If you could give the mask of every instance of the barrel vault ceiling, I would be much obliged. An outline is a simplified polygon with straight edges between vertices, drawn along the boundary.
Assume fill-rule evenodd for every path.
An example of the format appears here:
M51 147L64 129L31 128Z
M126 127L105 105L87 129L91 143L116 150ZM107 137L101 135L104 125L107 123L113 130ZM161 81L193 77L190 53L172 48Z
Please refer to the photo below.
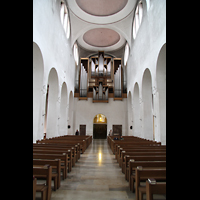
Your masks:
M138 0L65 0L68 6L70 18L71 26L71 48L76 41L79 47L80 57L87 57L96 53L99 51L103 51L107 54L111 55L115 57L122 57L124 52L124 47L127 41L130 47L131 43L132 37L132 27L134 11Z

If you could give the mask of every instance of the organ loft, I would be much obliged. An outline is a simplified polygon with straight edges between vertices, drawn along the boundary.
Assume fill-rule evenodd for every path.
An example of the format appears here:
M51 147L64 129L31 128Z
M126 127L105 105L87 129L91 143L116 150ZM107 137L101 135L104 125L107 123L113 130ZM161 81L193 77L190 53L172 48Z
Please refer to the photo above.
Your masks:
M104 51L99 51L97 54L88 58L80 58L80 62L79 67L78 65L76 69L75 84L75 97L79 98L79 100L86 100L89 98L93 98L93 103L109 103L109 98L113 98L115 100L123 100L123 98L127 98L126 74L126 69L122 65L121 58L115 58L111 56L105 54Z

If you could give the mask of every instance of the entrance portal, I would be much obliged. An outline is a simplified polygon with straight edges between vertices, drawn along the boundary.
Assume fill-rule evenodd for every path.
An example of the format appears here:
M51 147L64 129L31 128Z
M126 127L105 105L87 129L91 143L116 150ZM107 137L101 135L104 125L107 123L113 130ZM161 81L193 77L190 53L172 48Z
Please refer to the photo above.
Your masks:
M94 117L93 124L93 138L96 139L106 139L107 137L107 119L104 115L100 114L98 114Z

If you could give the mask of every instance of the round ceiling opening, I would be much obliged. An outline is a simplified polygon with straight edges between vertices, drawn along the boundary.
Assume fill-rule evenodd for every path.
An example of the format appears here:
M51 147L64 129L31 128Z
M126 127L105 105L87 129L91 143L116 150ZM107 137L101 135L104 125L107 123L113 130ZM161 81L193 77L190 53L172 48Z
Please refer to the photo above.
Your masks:
M83 36L83 40L88 44L97 47L107 47L111 46L115 44L120 40L120 36L116 31L106 28L97 28L90 30L86 32Z
M81 9L87 13L96 16L107 16L112 15L118 12L123 9L126 5L128 1L129 0L83 0L76 0L76 2Z

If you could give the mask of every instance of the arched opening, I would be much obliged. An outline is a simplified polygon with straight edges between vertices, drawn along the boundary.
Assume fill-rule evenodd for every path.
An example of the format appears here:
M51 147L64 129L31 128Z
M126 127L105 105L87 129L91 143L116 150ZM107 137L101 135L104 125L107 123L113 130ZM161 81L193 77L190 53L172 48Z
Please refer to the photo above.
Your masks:
M141 128L140 113L139 95L139 88L138 83L135 83L133 91L133 135L136 136L141 137Z
M48 97L47 115L47 122L46 137L48 138L53 137L57 135L58 135L57 126L57 120L58 118L57 113L57 109L58 91L58 76L56 71L55 68L52 68L49 74L48 81L49 88Z
M140 26L142 21L143 13L143 5L142 1L139 1L136 8L134 16L133 25L133 38L135 39Z
M69 97L69 104L68 119L68 125L71 127L68 129L68 133L69 135L73 135L75 131L74 130L73 118L74 118L73 106L74 100L73 96L73 92L71 90Z
M143 76L142 85L142 91L143 109L143 135L145 139L148 139L153 140L153 121L152 104L152 80L151 75L149 69L146 69L144 72Z
M159 53L157 62L156 75L157 83L157 87L159 98L159 111L160 125L159 132L160 136L160 140L162 144L166 144L166 42L162 47Z
M132 126L133 128L133 115L132 102L132 98L130 90L128 94L128 100L127 98L128 102L127 112L128 114L128 135L132 136L133 131Z
M124 66L126 66L129 56L129 46L127 41L125 48L124 57Z
M59 124L60 122L59 131L59 135L67 135L67 124L68 126L67 121L67 99L68 101L67 96L67 86L65 82L62 84L61 95L60 111L60 117Z
M36 142L37 139L41 139L42 137L42 127L40 123L42 115L41 111L42 97L43 75L44 77L44 66L42 54L40 49L37 44L33 42L33 142Z
M93 139L106 139L107 137L107 119L105 115L101 114L98 114L94 117L93 122Z
M69 36L70 38L70 24L68 12L67 8L64 2L65 1L61 1L60 15L61 23L62 24L68 40Z

